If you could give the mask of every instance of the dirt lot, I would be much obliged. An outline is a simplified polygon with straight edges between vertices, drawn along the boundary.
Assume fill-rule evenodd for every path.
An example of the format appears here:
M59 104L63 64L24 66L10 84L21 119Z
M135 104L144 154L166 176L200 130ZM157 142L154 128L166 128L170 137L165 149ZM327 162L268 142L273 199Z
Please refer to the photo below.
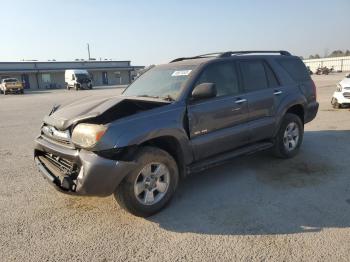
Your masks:
M121 210L112 197L104 198L84 198L67 196L57 192L46 183L34 166L32 156L33 139L38 133L42 117L49 111L53 104L103 92L113 94L121 91L117 89L103 89L77 92L64 90L33 92L22 95L0 96L0 242L1 261L122 261L126 260L135 261L145 260L154 261L291 261L350 261L350 254L350 114L349 109L331 109L330 99L336 83L345 74L334 74L329 76L315 76L320 104L320 110L316 120L306 126L304 142L300 154L292 160L278 160L264 153L235 160L231 163L190 177L182 182L173 201L163 212L149 219L136 218Z

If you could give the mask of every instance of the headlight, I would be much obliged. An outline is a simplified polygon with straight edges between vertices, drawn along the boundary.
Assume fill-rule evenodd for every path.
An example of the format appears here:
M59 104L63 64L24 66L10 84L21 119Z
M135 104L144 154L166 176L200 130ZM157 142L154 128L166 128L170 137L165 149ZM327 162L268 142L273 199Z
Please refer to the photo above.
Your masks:
M336 91L338 92L342 92L342 86L339 84L337 84L337 88Z
M105 133L107 129L107 127L103 125L89 124L78 124L74 129L72 135L72 142L77 145L83 148L92 148L102 137Z

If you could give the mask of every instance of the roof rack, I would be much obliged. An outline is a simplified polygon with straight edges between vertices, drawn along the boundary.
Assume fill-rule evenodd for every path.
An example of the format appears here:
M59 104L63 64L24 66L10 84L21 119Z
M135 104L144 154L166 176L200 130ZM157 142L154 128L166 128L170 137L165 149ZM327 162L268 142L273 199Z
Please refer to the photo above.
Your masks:
M276 51L267 51L263 50L265 51L233 51L221 52L204 54L196 56L190 57L183 57L172 60L170 63L186 60L211 57L221 58L230 57L234 55L240 55L256 53L258 54L261 53L277 53L284 56L291 56L291 54L287 51L282 50Z
M211 53L199 55L191 57L185 57L177 58L171 61L170 63L186 60L202 58L213 57L217 57L223 54L223 52L218 52L214 53Z

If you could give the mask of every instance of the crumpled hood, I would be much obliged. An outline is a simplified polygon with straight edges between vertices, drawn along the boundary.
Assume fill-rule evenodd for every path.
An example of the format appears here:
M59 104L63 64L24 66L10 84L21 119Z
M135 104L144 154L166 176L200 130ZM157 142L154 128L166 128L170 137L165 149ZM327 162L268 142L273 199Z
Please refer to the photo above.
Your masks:
M94 96L91 96L77 100L72 103L63 106L59 106L57 110L50 115L45 116L43 121L47 124L55 127L60 130L64 130L73 124L79 122L79 121L96 117L102 114L112 107L124 100L125 98L121 96L115 96L113 97L109 96L98 95Z

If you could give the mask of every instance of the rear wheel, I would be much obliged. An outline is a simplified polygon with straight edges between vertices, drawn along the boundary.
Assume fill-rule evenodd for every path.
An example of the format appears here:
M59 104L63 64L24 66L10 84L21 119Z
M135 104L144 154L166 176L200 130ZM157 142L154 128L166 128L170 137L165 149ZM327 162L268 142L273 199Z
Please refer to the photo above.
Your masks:
M139 151L135 157L136 167L123 181L119 186L114 194L116 199L120 206L136 216L147 217L160 211L169 201L173 195L177 187L179 177L177 164L173 158L166 151L153 147L145 147Z
M24 94L24 90L22 88L20 91L20 94Z
M303 135L304 131L303 124L299 116L295 115L296 114L287 113L284 117L278 133L275 139L274 149L274 153L277 157L284 158L290 158L296 155L298 152L303 139Z

